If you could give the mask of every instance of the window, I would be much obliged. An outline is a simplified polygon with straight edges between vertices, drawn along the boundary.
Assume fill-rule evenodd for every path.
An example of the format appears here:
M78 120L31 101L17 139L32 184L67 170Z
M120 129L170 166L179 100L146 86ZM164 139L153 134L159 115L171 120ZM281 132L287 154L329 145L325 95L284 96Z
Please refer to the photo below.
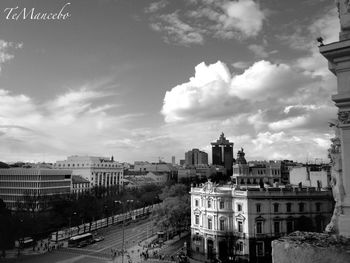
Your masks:
M299 203L299 212L304 212L304 203Z
M287 221L287 233L289 233L293 232L293 221Z
M321 203L316 203L316 211L319 212L321 211Z
M286 206L286 208L287 212L291 212L291 208L292 204L291 203L287 203Z
M237 204L237 209L238 211L242 211L242 205L241 204Z
M199 223L199 215L195 215L195 224L198 225Z
M238 242L237 245L237 249L239 252L243 252L244 250L244 246L243 242Z
M275 213L278 212L279 208L279 204L277 203L276 203L272 206L274 206L274 211Z
M212 229L212 219L210 218L208 218L208 229Z
M274 232L275 234L279 234L280 232L280 222L279 221L275 221L274 224Z
M199 205L199 200L197 198L195 201L195 206L198 207Z
M238 221L238 232L242 233L243 231L243 222L242 221Z
M219 227L220 231L224 231L225 229L225 220L224 219L220 219Z
M224 209L224 201L220 201L220 209Z
M256 233L258 234L262 234L262 228L263 222L261 221L257 221L256 224Z
M264 242L262 241L257 241L256 244L256 255L259 257L264 256Z
M261 212L261 204L256 204L256 212L259 213Z
M212 201L208 200L208 208L211 208L211 202Z

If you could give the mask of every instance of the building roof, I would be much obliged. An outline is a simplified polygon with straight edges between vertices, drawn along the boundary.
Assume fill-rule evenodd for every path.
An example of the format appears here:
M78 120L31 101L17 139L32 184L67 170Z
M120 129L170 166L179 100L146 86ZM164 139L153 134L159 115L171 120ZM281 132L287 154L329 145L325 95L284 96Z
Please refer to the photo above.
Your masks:
M221 134L219 138L216 142L212 142L211 145L215 146L220 145L229 145L233 146L233 143L226 139L226 136L225 138L224 133L221 133Z
M70 175L72 174L72 170L64 169L54 169L34 168L6 168L4 169L0 169L0 175Z

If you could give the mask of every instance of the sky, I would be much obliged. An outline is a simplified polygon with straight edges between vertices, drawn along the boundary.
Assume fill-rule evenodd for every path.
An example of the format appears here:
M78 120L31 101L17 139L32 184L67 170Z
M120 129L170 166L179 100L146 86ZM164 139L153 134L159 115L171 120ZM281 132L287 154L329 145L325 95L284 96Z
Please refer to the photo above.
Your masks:
M243 146L247 160L270 160L287 159L304 162L328 161L327 153L333 133L327 122L336 118L337 110L330 96L336 93L336 77L328 70L327 61L319 53L316 38L322 36L325 44L338 41L339 27L338 15L333 1L313 0L143 0L1 0L0 5L0 160L8 162L20 161L51 162L62 160L71 155L112 156L120 162L171 160L174 155L177 161L184 158L184 153L195 147L207 152L211 161L211 142L216 141L222 132L234 145L234 154ZM44 13L59 13L62 8L61 14L68 14L65 19L40 20L23 16L23 12Z

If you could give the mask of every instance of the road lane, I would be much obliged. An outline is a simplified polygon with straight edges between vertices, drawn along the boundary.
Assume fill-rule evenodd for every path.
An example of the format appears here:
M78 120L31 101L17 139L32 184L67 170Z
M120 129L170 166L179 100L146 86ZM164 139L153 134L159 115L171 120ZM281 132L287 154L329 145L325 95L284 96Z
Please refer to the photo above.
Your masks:
M50 262L57 263L98 262L102 263L111 261L111 255L112 257L111 249L116 249L120 251L122 248L122 223L117 225L109 226L108 228L100 229L97 233L98 236L104 236L104 240L87 246L83 248L63 248L46 254L29 257L25 257L21 258L21 262L30 263L41 263ZM153 226L153 222L149 219L145 219L141 221L131 222L125 225L124 232L125 230L125 250L135 245L158 231L156 227Z

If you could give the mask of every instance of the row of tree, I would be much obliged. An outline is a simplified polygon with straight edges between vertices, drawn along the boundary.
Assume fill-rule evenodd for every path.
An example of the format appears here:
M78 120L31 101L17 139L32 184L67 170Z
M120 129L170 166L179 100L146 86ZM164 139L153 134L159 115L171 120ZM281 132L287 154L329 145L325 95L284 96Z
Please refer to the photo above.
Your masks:
M137 189L119 191L119 189L114 187L107 188L101 187L97 187L81 195L77 195L73 194L52 196L51 198L43 197L34 193L28 193L23 196L23 200L17 203L16 209L12 212L7 209L3 201L0 198L0 249L7 249L13 247L15 240L28 236L37 240L41 238L47 237L50 233L69 226L79 225L83 222L90 222L122 212L122 207L115 201L121 201L125 203L126 200L134 200L128 209L135 209L160 202L159 196L162 192L161 187L154 185L148 185L141 188Z

